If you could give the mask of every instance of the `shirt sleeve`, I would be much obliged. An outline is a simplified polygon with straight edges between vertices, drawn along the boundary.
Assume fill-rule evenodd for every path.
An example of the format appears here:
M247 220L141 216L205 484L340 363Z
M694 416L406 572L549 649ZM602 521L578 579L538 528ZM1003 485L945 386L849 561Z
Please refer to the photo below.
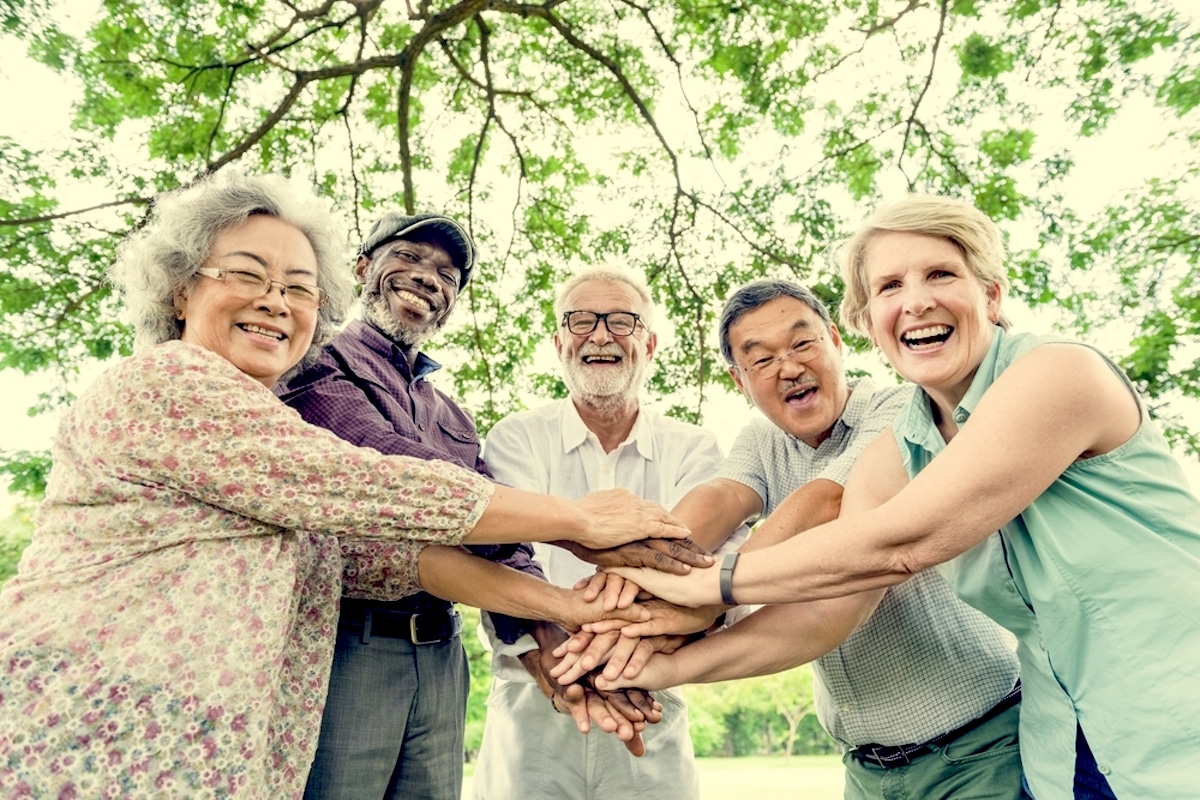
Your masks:
M754 420L744 426L735 439L729 454L720 465L717 477L737 482L746 486L758 494L763 508L767 508L767 502L769 490L766 470L761 457L769 443L764 441L760 433L764 420Z
M343 373L331 371L296 390L285 393L280 397L309 423L333 432L346 441L361 447L369 447L385 454L406 456L433 461L449 461L490 478L492 474L478 453L472 461L454 458L447 450L434 447L422 442L413 420L402 414L386 415L374 404L361 387ZM463 424L473 426L468 420Z
M143 485L149 501L159 492L181 493L264 525L247 525L243 534L277 534L279 529L304 530L367 539L457 544L485 511L494 487L488 479L447 463L388 456L349 444L325 430L309 425L265 388L220 357L180 342L157 347L149 356L130 359L106 373L80 401L74 429L65 431L79 464L111 479ZM226 527L213 527L208 536L231 536Z
M498 481L514 488L540 493L547 493L549 489L548 475L542 466L544 459L535 456L531 432L516 417L510 416L499 421L489 432L485 445L484 456ZM484 629L492 640L492 646L497 654L514 657L537 648L537 644L528 633L532 630L532 622L496 613L484 612L487 618L484 622ZM529 563L533 570L523 570L546 579L530 548Z
M474 458L462 455L463 444L459 443L458 457L448 448L439 449L423 442L411 416L400 411L389 416L366 394L360 385L343 372L330 369L301 388L284 393L282 398L308 422L331 431L344 440L361 447L368 447L390 455L400 455L431 461L449 461L489 478L493 475L476 450ZM345 564L343 589L346 596L363 599L387 600L398 599L393 579L394 544L385 542L357 541L347 539L341 544ZM534 563L532 547L524 543L503 545L473 545L466 548L476 555L543 579L543 571ZM475 427L466 414L453 408L464 431ZM393 402L390 394L381 392L382 402ZM506 623L500 628L507 636L512 626Z
M832 481L844 486L854 465L867 446L884 431L890 427L902 408L906 405L912 394L903 387L896 387L892 389L876 390L872 395L868 406L859 417L856 423L851 429L851 434L842 453L825 467L817 477Z
M693 488L698 485L721 476L724 460L715 435L709 431L697 429L688 447L685 452L672 497L665 498L664 506L670 508ZM718 555L737 550L750 535L749 525L743 524L734 530L716 551Z

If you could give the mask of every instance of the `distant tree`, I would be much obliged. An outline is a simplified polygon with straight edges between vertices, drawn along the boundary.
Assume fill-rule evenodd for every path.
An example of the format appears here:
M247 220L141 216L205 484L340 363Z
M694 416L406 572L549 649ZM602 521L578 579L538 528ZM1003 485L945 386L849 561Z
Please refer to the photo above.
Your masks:
M833 741L817 726L818 736L809 728L804 728L803 748L797 748L799 733L806 722L814 723L811 668L806 665L777 674L721 683L689 686L685 688L692 725L693 742L698 755L740 755L781 753L790 757L791 753L832 752Z
M0 37L83 88L71 129L58 141L0 142L0 368L55 375L61 382L39 404L47 409L69 398L79 365L128 351L130 338L103 273L123 235L144 222L153 195L222 168L278 171L306 177L336 200L353 242L382 210L440 208L465 220L482 246L482 264L438 350L456 354L455 380L484 429L532 395L562 395L564 388L551 366L535 363L535 349L553 322L551 289L573 265L614 260L645 271L675 337L661 352L650 389L679 417L700 419L714 394L730 388L711 336L714 317L730 288L765 273L798 278L835 304L842 286L824 258L829 245L880 198L909 188L967 197L1010 233L1014 294L1031 305L1063 308L1070 328L1087 336L1115 326L1122 362L1147 393L1177 443L1196 451L1198 440L1179 415L1179 403L1200 393L1195 144L1200 78L1196 26L1182 3L1129 0L741 0L735 3L622 0L306 0L105 3L85 34L68 33L60 6L51 0L0 4ZM1063 190L1074 169L1071 141L1099 134L1125 105L1137 100L1162 114L1146 127L1147 144L1182 141L1185 161L1093 216Z
M33 503L27 501L17 505L8 516L0 520L0 584L2 584L15 574L21 554L29 542L33 531Z

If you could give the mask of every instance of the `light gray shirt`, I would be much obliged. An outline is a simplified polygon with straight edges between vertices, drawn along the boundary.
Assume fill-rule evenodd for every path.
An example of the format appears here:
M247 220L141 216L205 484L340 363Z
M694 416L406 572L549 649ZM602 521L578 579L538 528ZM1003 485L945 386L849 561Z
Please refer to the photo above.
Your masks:
M1019 674L1018 661L1003 631L986 616L962 602L936 570L927 570L888 590L872 617L840 646L814 662L814 689L818 718L829 734L847 748L870 743L888 745L922 743L965 724L998 703L1013 686ZM911 386L877 389L869 379L851 383L852 392L846 407L830 436L815 449L760 418L742 429L720 471L720 476L743 484L759 493L767 516L794 490L819 477L844 485L852 465L866 446L892 423L911 396Z

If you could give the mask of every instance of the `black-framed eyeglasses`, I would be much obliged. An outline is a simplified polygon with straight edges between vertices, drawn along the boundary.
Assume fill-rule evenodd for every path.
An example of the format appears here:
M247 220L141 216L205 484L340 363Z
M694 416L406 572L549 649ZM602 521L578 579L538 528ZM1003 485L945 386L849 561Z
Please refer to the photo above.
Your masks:
M640 316L634 312L620 311L601 313L583 310L571 310L563 313L562 324L570 333L577 335L591 334L602 320L610 334L614 336L627 336L633 334L641 320Z
M758 358L746 365L738 365L738 369L755 377L766 380L773 379L778 376L785 361L791 361L803 365L812 361L819 353L818 343L823 340L826 335L822 334L814 338L800 341L788 350L780 354Z
M230 290L247 299L258 297L269 292L272 286L278 284L281 288L284 299L292 307L317 308L325 302L322 292L318 286L312 284L274 280L264 272L247 268L229 269L214 267L202 267L196 270L198 274L223 282Z

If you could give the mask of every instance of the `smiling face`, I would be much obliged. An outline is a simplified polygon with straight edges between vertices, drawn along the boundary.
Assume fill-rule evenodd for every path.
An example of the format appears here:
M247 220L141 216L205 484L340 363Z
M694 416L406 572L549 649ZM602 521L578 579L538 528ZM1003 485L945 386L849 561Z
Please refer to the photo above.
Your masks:
M590 334L577 335L560 326L554 337L555 346L563 366L564 380L575 398L590 405L615 406L636 402L657 343L656 336L639 323L633 333L627 336L613 336L603 321L599 321ZM589 311L601 314L620 311L632 312L645 318L646 313L636 291L625 282L596 280L581 283L566 297L565 310Z
M948 239L909 232L880 232L866 246L863 260L868 292L868 326L870 336L901 376L925 389L943 410L952 410L961 401L990 346L1000 311L1001 287L997 284L985 285L968 266L961 250Z
M256 297L247 298L222 280L198 276L195 283L175 298L183 325L181 340L203 347L224 357L245 373L269 387L306 354L314 334L318 311L317 307L291 307L278 284ZM266 272L272 279L286 283L317 284L318 264L312 245L299 228L278 218L264 215L253 215L241 224L224 230L217 235L204 265L221 269L246 268Z
M729 328L729 341L736 366L729 372L738 387L770 421L782 430L815 448L827 438L845 408L849 393L842 363L842 341L835 325L828 328L817 313L801 300L786 296L771 300L738 318ZM773 375L756 372L749 365L787 353L806 342L804 358L786 357L777 362L778 373Z
M434 238L420 240L400 239L380 245L368 256L360 254L356 267L356 277L365 287L363 302L367 318L394 341L413 347L419 346L443 326L457 299L461 273L446 248Z

